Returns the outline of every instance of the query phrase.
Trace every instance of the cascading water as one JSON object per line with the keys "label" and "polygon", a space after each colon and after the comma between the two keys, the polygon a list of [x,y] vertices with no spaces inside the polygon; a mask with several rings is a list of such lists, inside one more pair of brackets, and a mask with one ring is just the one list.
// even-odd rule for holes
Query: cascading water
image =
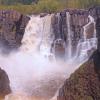
{"label": "cascading water", "polygon": [[53,34],[51,26],[51,21],[52,15],[48,15],[44,17],[43,20],[43,25],[42,38],[40,46],[40,51],[42,54],[47,56],[48,57],[53,56],[51,53],[51,46],[53,42],[54,37]]}
{"label": "cascading water", "polygon": [[71,30],[70,25],[70,16],[69,12],[66,12],[67,19],[67,23],[68,35],[68,46],[67,55],[69,59],[71,59],[72,51],[72,41],[70,40],[72,40],[71,36],[71,32],[70,28]]}
{"label": "cascading water", "polygon": [[[97,42],[96,33],[95,26],[95,22],[93,17],[89,15],[88,17],[89,19],[89,23],[84,26],[83,28],[84,30],[83,35],[83,39],[84,40],[80,39],[78,45],[77,44],[77,49],[76,56],[79,58],[81,58],[81,60],[88,58],[88,53],[93,50],[97,48]],[[90,24],[94,24],[94,30],[93,34],[91,38],[87,38],[86,30],[89,28]]]}
{"label": "cascading water", "polygon": [[24,36],[22,40],[22,45],[20,49],[22,50],[23,49],[27,51],[28,52],[35,52],[39,51],[41,55],[49,57],[49,56],[53,56],[50,51],[52,42],[53,42],[53,36],[51,26],[51,21],[52,15],[48,15],[44,17],[39,18],[41,17],[39,16],[32,16],[30,20],[28,25],[27,26],[25,30],[25,32]]}
{"label": "cascading water", "polygon": [[41,18],[38,16],[32,16],[31,15],[30,20],[27,26],[26,25],[25,33],[22,40],[22,45],[20,49],[21,49],[21,51],[36,52],[39,50],[39,46],[41,45],[39,45],[41,41],[42,36],[42,32],[43,26]]}
{"label": "cascading water", "polygon": [[[67,17],[68,36],[68,40],[69,42],[67,48],[69,48],[67,53],[66,54],[69,58],[64,62],[65,61],[61,61],[61,62],[54,59],[54,54],[52,54],[50,49],[51,49],[53,41],[53,34],[51,26],[51,21],[52,15],[48,15],[44,17],[36,16],[32,16],[31,15],[30,20],[25,30],[25,33],[22,40],[22,45],[19,50],[20,51],[14,52],[13,52],[9,55],[5,57],[5,56],[0,55],[0,60],[2,68],[3,69],[6,71],[9,77],[10,81],[11,88],[13,93],[5,97],[5,100],[56,100],[56,95],[55,98],[51,98],[56,94],[57,96],[57,90],[59,90],[59,87],[62,85],[66,78],[68,78],[72,72],[74,72],[79,66],[81,64],[88,58],[86,54],[87,54],[88,50],[91,50],[92,48],[96,48],[96,40],[95,31],[93,37],[94,38],[88,39],[85,38],[84,41],[79,41],[78,45],[77,46],[77,51],[75,59],[74,59],[71,61],[68,60],[73,58],[71,52],[72,54],[71,46],[72,48],[71,42],[72,38],[71,40],[70,21],[70,17],[69,13],[66,13]],[[84,25],[84,34],[85,36],[85,31],[89,25],[90,23],[94,23],[93,17],[89,16],[90,21],[89,22],[85,27]],[[49,59],[47,59],[51,57],[52,61]],[[84,56],[83,54],[84,52]],[[85,55],[85,59],[84,57]],[[81,62],[80,60],[81,58]]]}

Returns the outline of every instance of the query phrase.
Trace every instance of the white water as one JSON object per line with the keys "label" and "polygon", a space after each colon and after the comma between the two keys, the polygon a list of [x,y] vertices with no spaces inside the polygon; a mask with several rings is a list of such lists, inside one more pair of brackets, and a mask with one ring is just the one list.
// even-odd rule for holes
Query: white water
{"label": "white water", "polygon": [[[8,56],[0,55],[0,63],[2,67],[7,73],[9,77],[10,81],[10,85],[13,93],[5,97],[5,100],[56,100],[57,91],[62,84],[63,84],[64,80],[70,76],[70,74],[74,72],[79,66],[81,64],[85,61],[86,61],[88,57],[87,54],[88,50],[91,50],[92,47],[96,48],[96,37],[94,37],[90,39],[86,39],[86,40],[78,43],[77,50],[78,54],[76,54],[77,56],[77,58],[70,58],[72,60],[67,59],[67,61],[65,62],[61,61],[56,61],[54,54],[51,53],[50,48],[51,50],[51,45],[53,41],[53,35],[51,27],[51,21],[52,15],[48,15],[46,16],[41,18],[40,16],[31,16],[31,18],[25,30],[25,33],[22,40],[22,45],[18,51],[17,52],[13,52],[9,55]],[[68,28],[69,48],[71,48],[71,40],[70,23],[71,22],[67,21]],[[71,19],[70,18],[69,14],[67,14],[67,20]],[[71,51],[69,51],[68,54],[71,57]],[[89,24],[88,23],[85,27],[85,29],[87,28]],[[55,96],[54,97],[54,98],[51,97]]]}
{"label": "white water", "polygon": [[52,41],[53,43],[53,37],[54,39],[51,26],[51,21],[52,15],[47,15],[47,16],[40,18],[40,16],[31,16],[31,18],[25,30],[25,32],[24,36],[22,40],[22,45],[20,49],[21,49],[21,51],[25,50],[23,51],[33,53],[35,52],[35,53],[39,51],[40,54],[46,57],[52,56],[51,52],[50,52]]}
{"label": "white water", "polygon": [[[89,23],[83,27],[84,31],[83,33],[84,39],[85,42],[87,38],[86,31],[87,29],[91,23],[94,23],[94,27],[95,26],[95,22],[93,17],[89,15],[88,17],[89,19]],[[93,34],[94,37],[92,38],[96,38],[96,32],[94,28],[94,36]]]}
{"label": "white water", "polygon": [[77,49],[76,56],[82,60],[86,59],[87,57],[88,59],[88,53],[91,52],[92,49],[93,51],[97,48],[97,44],[96,31],[94,26],[94,32],[91,38],[89,40],[87,37],[86,31],[89,27],[89,25],[93,23],[95,27],[95,22],[93,17],[89,15],[88,17],[89,19],[89,23],[84,26],[83,29],[84,29],[83,36],[83,40],[80,40],[77,46]]}
{"label": "white water", "polygon": [[69,59],[71,59],[72,51],[72,43],[71,39],[72,40],[71,36],[71,32],[70,28],[71,30],[70,25],[70,16],[69,12],[66,12],[67,19],[67,23],[68,35],[68,47],[66,48],[68,48],[67,52],[68,54],[67,55]]}

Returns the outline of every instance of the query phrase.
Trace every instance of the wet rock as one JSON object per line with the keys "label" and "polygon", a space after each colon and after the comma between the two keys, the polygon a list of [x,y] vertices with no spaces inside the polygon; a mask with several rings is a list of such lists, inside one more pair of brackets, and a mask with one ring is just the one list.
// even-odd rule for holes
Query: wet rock
{"label": "wet rock", "polygon": [[90,27],[87,27],[86,34],[86,36],[88,39],[93,38],[93,34],[95,33],[95,27],[94,23],[92,23],[88,26]]}
{"label": "wet rock", "polygon": [[[96,22],[96,33],[98,41],[98,49],[100,53],[100,18],[97,13],[96,17],[97,15]],[[99,8],[99,10],[100,10],[100,9]]]}
{"label": "wet rock", "polygon": [[40,13],[40,17],[44,17],[49,14],[47,13]]}
{"label": "wet rock", "polygon": [[20,46],[21,42],[21,40],[23,36],[25,29],[26,26],[29,20],[29,19],[28,17],[23,15],[16,11],[10,10],[1,10],[0,13],[0,43],[5,45],[6,46],[10,48],[15,48]]}
{"label": "wet rock", "polygon": [[97,51],[96,51],[87,62],[82,65],[82,66],[71,75],[69,79],[67,79],[63,86],[60,90],[59,93],[58,100],[99,100],[100,98],[100,62],[99,64],[100,60],[99,62],[100,57],[100,53]]}
{"label": "wet rock", "polygon": [[0,97],[4,97],[4,96],[9,94],[11,92],[9,79],[5,71],[0,68]]}
{"label": "wet rock", "polygon": [[65,44],[63,40],[59,39],[58,39],[54,41],[54,43],[53,47],[52,47],[54,51],[51,52],[54,52],[56,58],[58,59],[62,59],[63,58],[64,60],[65,56]]}
{"label": "wet rock", "polygon": [[95,18],[95,20],[98,18],[100,18],[100,6],[95,6],[93,7],[92,7],[88,10],[89,14]]}

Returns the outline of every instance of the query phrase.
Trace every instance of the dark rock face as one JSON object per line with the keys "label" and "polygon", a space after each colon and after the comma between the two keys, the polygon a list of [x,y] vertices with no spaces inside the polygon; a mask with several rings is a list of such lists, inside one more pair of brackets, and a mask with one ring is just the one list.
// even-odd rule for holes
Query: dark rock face
{"label": "dark rock face", "polygon": [[18,47],[21,43],[21,40],[23,36],[27,22],[29,21],[29,18],[15,11],[11,10],[4,10],[0,11],[0,43],[4,44],[4,45],[9,47],[14,48]]}
{"label": "dark rock face", "polygon": [[96,7],[95,9],[95,13],[93,13],[96,17],[95,16],[96,24],[96,30],[98,42],[98,49],[100,53],[100,7]]}
{"label": "dark rock face", "polygon": [[100,53],[97,51],[95,52],[94,52],[93,56],[84,64],[70,76],[70,78],[66,80],[65,84],[63,86],[60,90],[59,93],[58,100],[100,100],[100,60],[99,62],[100,57]]}
{"label": "dark rock face", "polygon": [[0,68],[0,97],[3,97],[11,92],[9,79],[5,71]]}

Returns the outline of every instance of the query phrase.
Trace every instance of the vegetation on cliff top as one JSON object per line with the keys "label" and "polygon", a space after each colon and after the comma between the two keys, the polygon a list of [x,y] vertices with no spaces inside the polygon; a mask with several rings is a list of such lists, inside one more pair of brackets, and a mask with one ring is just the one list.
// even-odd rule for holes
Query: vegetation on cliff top
{"label": "vegetation on cliff top", "polygon": [[11,9],[16,10],[20,12],[25,14],[30,13],[34,13],[47,12],[51,12],[60,11],[67,8],[87,8],[94,5],[100,5],[100,0],[0,0],[0,9]]}

